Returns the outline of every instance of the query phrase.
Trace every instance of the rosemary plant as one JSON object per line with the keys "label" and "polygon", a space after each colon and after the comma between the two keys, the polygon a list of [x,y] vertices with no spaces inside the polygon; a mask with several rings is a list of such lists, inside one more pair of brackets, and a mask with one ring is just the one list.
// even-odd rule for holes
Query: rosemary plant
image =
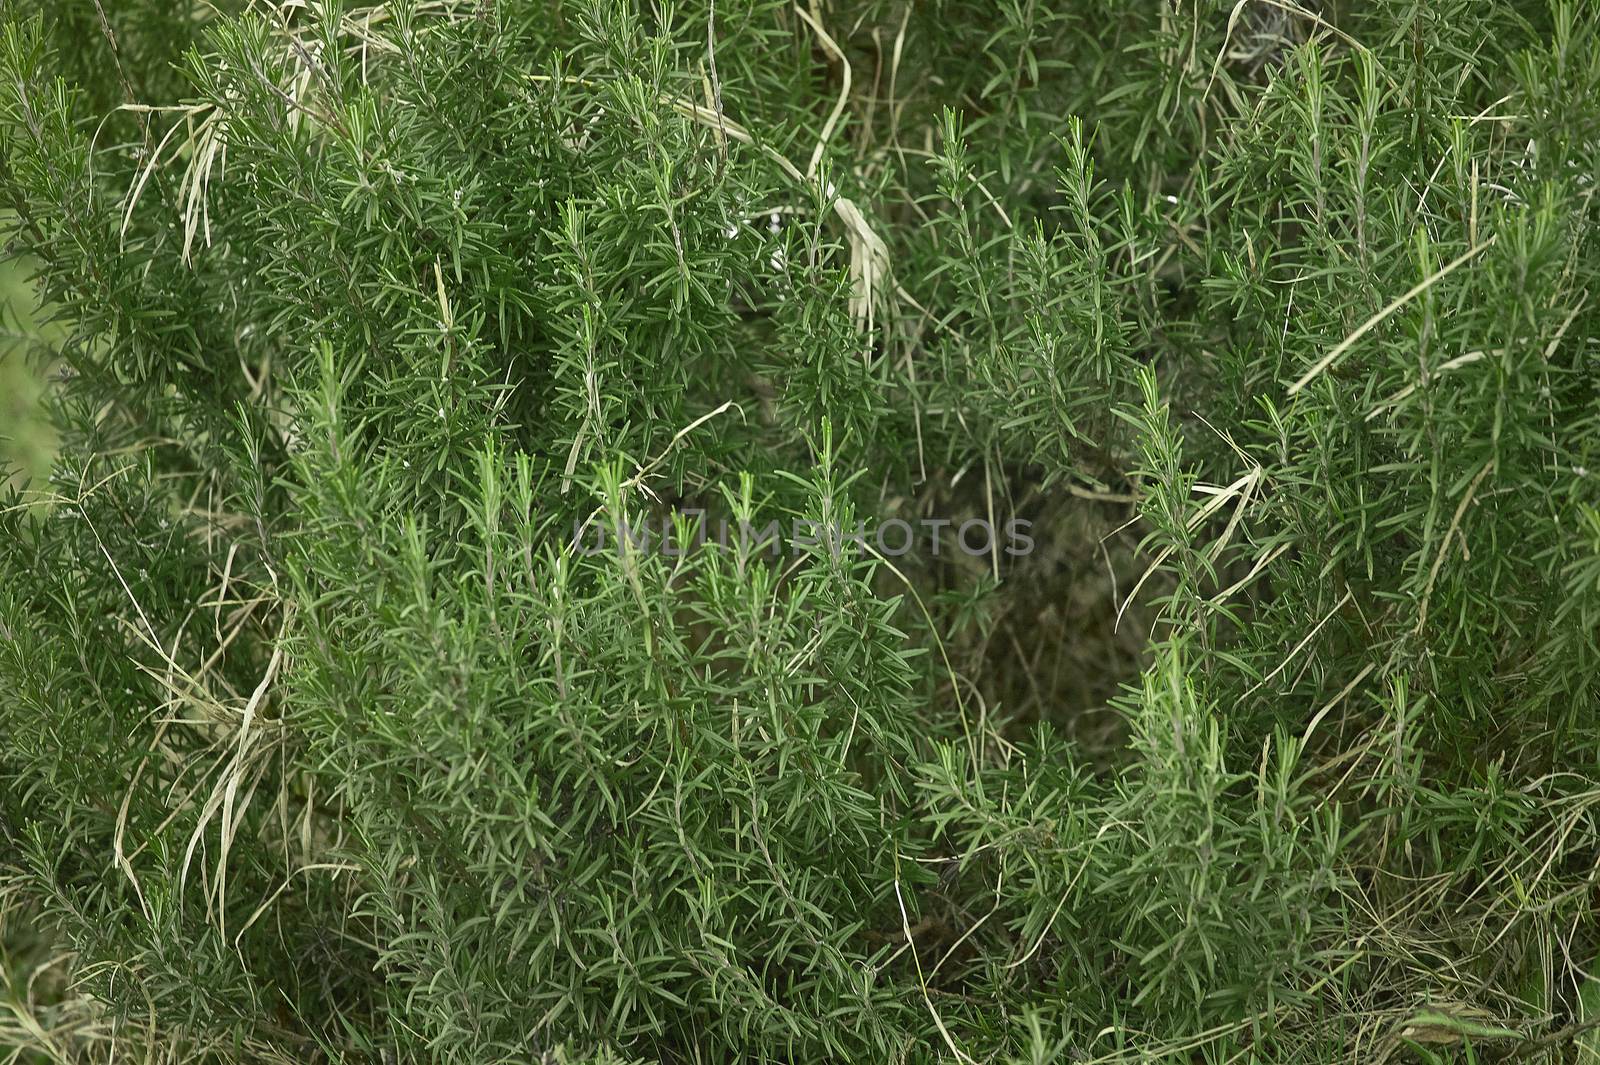
{"label": "rosemary plant", "polygon": [[0,1060],[8,1062],[1378,1062],[1581,1061],[1600,1053],[1600,203],[1600,12],[1590,0],[381,0],[0,0],[0,216],[17,285],[0,362]]}

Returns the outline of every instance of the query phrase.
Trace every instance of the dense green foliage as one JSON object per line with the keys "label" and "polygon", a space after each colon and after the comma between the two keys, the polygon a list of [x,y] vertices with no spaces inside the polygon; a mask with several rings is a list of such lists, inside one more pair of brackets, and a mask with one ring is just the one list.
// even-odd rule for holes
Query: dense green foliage
{"label": "dense green foliage", "polygon": [[[0,2],[0,211],[51,327],[12,347],[36,369],[59,446],[48,474],[0,500],[0,1030],[21,1061],[1255,1062],[1573,1060],[1600,1052],[1600,717],[1600,9],[1580,0],[681,0],[395,0],[385,3]],[[697,511],[750,522],[1031,521],[1033,553],[883,552],[823,538],[790,556],[743,544],[667,553],[614,534]],[[574,529],[610,529],[619,549],[583,550]],[[0,435],[12,435],[22,392],[0,400]]]}

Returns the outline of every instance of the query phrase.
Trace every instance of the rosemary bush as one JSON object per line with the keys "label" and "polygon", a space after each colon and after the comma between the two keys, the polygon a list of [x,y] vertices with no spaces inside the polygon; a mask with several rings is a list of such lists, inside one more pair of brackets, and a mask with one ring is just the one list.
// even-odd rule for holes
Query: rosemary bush
{"label": "rosemary bush", "polygon": [[[1600,206],[1600,11],[1584,0],[662,0],[389,0],[381,2],[0,1],[0,223],[38,304],[8,330],[0,434],[15,442],[36,396],[56,451],[11,447],[0,525],[0,1038],[6,1061],[427,1062],[1250,1062],[1581,1060],[1600,1052],[1600,728]],[[1027,531],[976,553],[957,548],[970,527]]]}

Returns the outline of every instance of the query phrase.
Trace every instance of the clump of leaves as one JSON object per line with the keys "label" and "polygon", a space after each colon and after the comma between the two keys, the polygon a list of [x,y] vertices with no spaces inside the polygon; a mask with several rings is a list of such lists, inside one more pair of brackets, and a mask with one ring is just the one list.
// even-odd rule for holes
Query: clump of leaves
{"label": "clump of leaves", "polygon": [[[1579,1052],[1593,1043],[1600,627],[1600,254],[1600,25],[1589,2],[1241,3],[686,0],[671,5],[473,0],[199,4],[0,4],[0,209],[43,316],[6,364],[34,366],[57,448],[46,477],[8,468],[0,524],[0,1041],[17,1060],[412,1061],[1463,1061]],[[902,555],[819,535],[780,551],[739,539],[670,551],[635,534],[675,523],[680,547],[719,521],[759,528],[943,528]],[[1031,521],[1031,553],[951,551],[952,528]]]}

